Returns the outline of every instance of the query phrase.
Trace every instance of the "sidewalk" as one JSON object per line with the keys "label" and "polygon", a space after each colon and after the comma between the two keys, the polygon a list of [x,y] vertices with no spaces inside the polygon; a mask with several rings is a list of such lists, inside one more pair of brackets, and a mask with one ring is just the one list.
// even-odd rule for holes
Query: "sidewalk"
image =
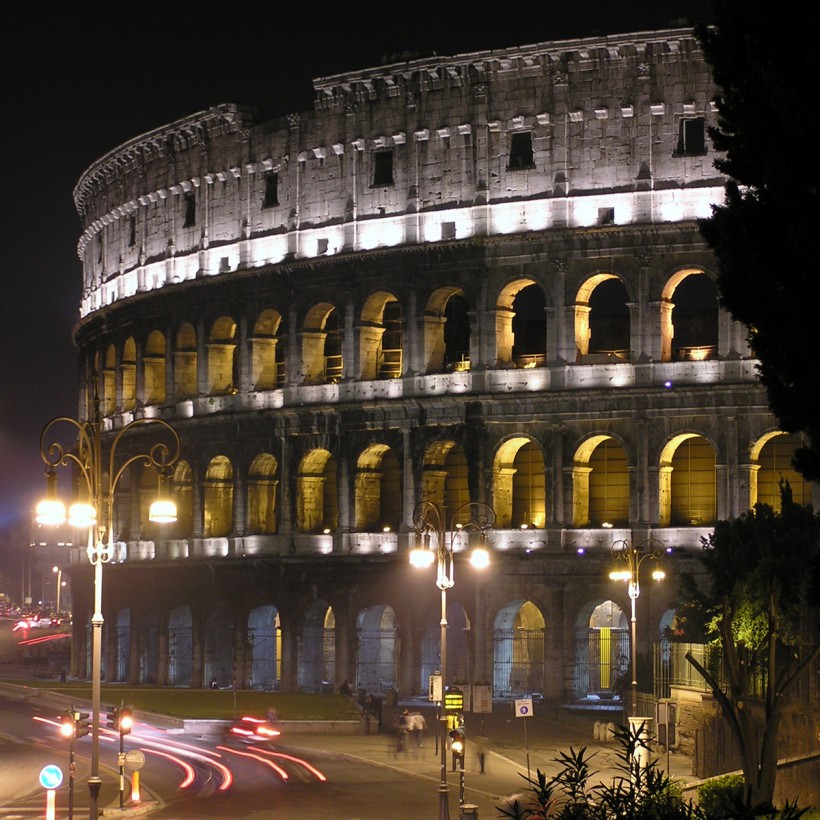
{"label": "sidewalk", "polygon": [[[495,704],[493,714],[465,714],[467,745],[464,774],[464,800],[481,806],[481,817],[496,817],[498,812],[487,812],[511,796],[525,792],[528,786],[521,775],[535,777],[537,768],[549,776],[556,775],[562,766],[553,760],[571,747],[577,752],[582,746],[595,755],[591,762],[594,782],[608,782],[623,772],[618,768],[620,745],[612,741],[594,740],[593,733],[595,718],[574,716],[557,707],[545,705],[529,718],[515,718],[511,704]],[[422,747],[416,748],[409,742],[407,750],[397,753],[395,735],[388,733],[349,735],[294,734],[282,739],[284,746],[341,755],[391,769],[430,782],[434,799],[435,784],[441,781],[440,752],[437,748],[435,711],[416,702],[405,704],[424,713],[427,725]],[[690,758],[672,751],[668,757],[669,772],[675,780],[694,782]],[[453,771],[449,748],[446,755],[450,801],[454,817],[460,789],[460,773]],[[483,733],[486,739],[485,772],[481,774],[475,739]],[[667,755],[662,748],[657,751],[657,763],[662,770],[667,771]]]}

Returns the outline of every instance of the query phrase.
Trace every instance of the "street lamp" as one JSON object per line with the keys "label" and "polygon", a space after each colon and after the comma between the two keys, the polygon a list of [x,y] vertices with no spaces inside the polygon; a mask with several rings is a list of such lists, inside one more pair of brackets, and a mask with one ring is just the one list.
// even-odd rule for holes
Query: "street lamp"
{"label": "street lamp", "polygon": [[[628,593],[631,603],[631,662],[632,672],[630,716],[635,717],[637,713],[637,654],[636,603],[640,593],[640,568],[645,560],[661,561],[664,553],[664,545],[656,539],[650,539],[640,544],[636,545],[624,540],[615,541],[612,547],[612,554],[615,565],[626,564],[626,569],[613,569],[609,574],[610,579],[628,582]],[[666,576],[662,569],[655,569],[652,573],[653,580],[660,581]]]}
{"label": "street lamp", "polygon": [[52,570],[56,575],[56,613],[59,618],[61,610],[61,588],[63,583],[62,578],[62,569],[57,566],[53,566]]}
{"label": "street lamp", "polygon": [[[410,552],[410,563],[417,568],[425,568],[436,564],[436,585],[441,593],[440,648],[440,667],[442,683],[442,699],[446,690],[447,664],[447,590],[454,586],[454,546],[461,532],[473,530],[479,532],[479,544],[471,550],[470,561],[475,568],[483,569],[489,565],[489,552],[486,546],[486,533],[495,523],[495,512],[490,506],[481,502],[466,503],[458,507],[452,515],[449,536],[446,530],[445,511],[436,502],[422,501],[416,507],[413,514],[414,534],[414,545]],[[440,763],[439,806],[439,820],[449,820],[449,802],[447,780],[447,717],[442,703],[439,717]],[[431,542],[431,536],[435,536],[435,547]]]}
{"label": "street lamp", "polygon": [[[139,463],[156,470],[158,478],[158,496],[150,507],[149,520],[158,523],[170,523],[176,520],[176,506],[165,494],[168,475],[180,452],[180,440],[174,429],[162,419],[144,418],[134,419],[119,430],[104,454],[103,449],[99,399],[95,397],[94,421],[82,421],[67,417],[57,417],[46,424],[40,439],[40,455],[46,466],[46,496],[37,506],[36,519],[39,524],[55,526],[66,522],[66,507],[57,495],[57,467],[71,467],[81,488],[78,497],[68,509],[68,524],[79,529],[88,529],[87,557],[94,568],[94,612],[92,616],[92,743],[91,771],[88,783],[90,794],[90,820],[97,820],[100,786],[99,765],[102,609],[102,565],[111,561],[114,551],[114,496],[120,479],[132,464]],[[150,424],[162,431],[164,440],[152,444],[147,451],[125,454],[120,464],[117,460],[118,445],[126,434]],[[49,440],[55,430],[67,427],[76,440],[68,448],[55,439]]]}

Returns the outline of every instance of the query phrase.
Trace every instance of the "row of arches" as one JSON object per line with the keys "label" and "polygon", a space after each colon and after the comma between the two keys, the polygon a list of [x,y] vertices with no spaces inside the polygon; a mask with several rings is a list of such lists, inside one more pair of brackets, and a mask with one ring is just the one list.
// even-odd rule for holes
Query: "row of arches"
{"label": "row of arches", "polygon": [[[106,679],[187,687],[215,686],[271,690],[283,688],[283,656],[287,642],[280,613],[275,604],[267,603],[253,608],[242,622],[237,624],[223,605],[216,605],[199,628],[189,606],[182,604],[172,608],[163,622],[154,616],[135,623],[128,608],[117,611],[115,631],[108,634],[103,673]],[[376,694],[400,688],[402,657],[402,633],[395,609],[387,604],[377,604],[360,610],[355,617],[353,668],[337,670],[337,646],[348,646],[348,639],[338,637],[335,611],[326,601],[317,600],[301,613],[290,643],[296,648],[294,687],[302,691],[334,690],[338,679],[351,679],[357,688]],[[490,675],[495,697],[506,698],[545,691],[549,632],[545,616],[536,604],[524,598],[508,601],[492,617],[488,650],[492,660],[477,662],[474,625],[465,608],[453,601],[447,608],[448,682],[473,682],[480,666]],[[563,694],[574,699],[613,694],[629,662],[629,628],[626,613],[614,600],[586,601],[575,617],[572,652],[567,653],[571,692]],[[439,619],[431,614],[410,645],[418,643],[418,663],[411,673],[413,691],[426,691],[430,675],[441,668]],[[654,640],[661,641],[674,612],[667,610],[653,629]]]}
{"label": "row of arches", "polygon": [[703,270],[687,269],[670,276],[652,308],[654,319],[639,310],[625,280],[613,273],[597,273],[579,285],[572,303],[561,309],[548,306],[543,286],[530,278],[517,278],[500,289],[493,308],[479,317],[474,299],[459,285],[440,286],[429,295],[420,314],[409,312],[393,292],[382,290],[369,295],[356,313],[352,307],[321,300],[306,310],[300,322],[269,306],[251,317],[222,314],[207,322],[182,322],[175,330],[149,329],[144,336],[129,335],[121,343],[109,342],[92,356],[104,415],[198,397],[277,389],[288,385],[337,383],[343,379],[394,379],[410,373],[437,373],[470,369],[474,366],[533,368],[559,361],[581,364],[626,362],[643,353],[658,361],[705,360],[717,356],[719,314],[715,284]]}
{"label": "row of arches", "polygon": [[[272,453],[257,453],[243,474],[226,454],[214,455],[197,474],[189,461],[178,462],[171,482],[179,513],[174,537],[222,537],[240,533],[272,534],[289,530],[302,533],[331,533],[344,526],[359,532],[396,532],[409,522],[416,501],[430,501],[451,512],[474,500],[482,471],[457,441],[446,439],[428,444],[421,463],[410,471],[418,476],[418,494],[404,494],[405,473],[400,453],[384,442],[369,444],[349,463],[323,448],[311,448],[297,460],[292,478]],[[541,443],[529,435],[513,435],[498,445],[491,462],[489,499],[496,512],[496,528],[542,528],[560,521],[575,527],[627,527],[635,519],[634,458],[619,438],[598,433],[585,439],[575,450],[571,467],[554,474]],[[660,526],[708,526],[718,519],[716,448],[703,436],[685,431],[668,439],[657,455],[657,520]],[[761,501],[779,509],[779,483],[788,479],[797,503],[810,503],[810,488],[790,465],[794,451],[800,443],[798,437],[772,431],[750,447],[748,508]],[[147,522],[156,482],[150,471],[144,471],[141,484],[140,536],[158,535]],[[568,489],[569,506],[562,510],[555,498],[555,483],[562,481]],[[127,521],[121,521],[121,537],[135,535]],[[282,511],[282,498],[291,499],[290,506]],[[282,493],[282,479],[290,485],[288,493]]]}

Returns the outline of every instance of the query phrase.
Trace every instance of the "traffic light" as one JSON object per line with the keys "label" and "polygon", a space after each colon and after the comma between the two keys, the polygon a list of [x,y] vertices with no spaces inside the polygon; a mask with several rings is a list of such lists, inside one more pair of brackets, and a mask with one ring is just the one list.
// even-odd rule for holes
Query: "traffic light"
{"label": "traffic light", "polygon": [[74,739],[75,730],[74,715],[72,710],[68,710],[61,715],[60,734],[67,739]]}
{"label": "traffic light", "polygon": [[88,735],[91,729],[90,717],[89,713],[85,712],[76,711],[73,713],[75,729],[74,734],[75,738],[79,738]]}
{"label": "traffic light", "polygon": [[463,760],[465,744],[464,731],[462,728],[455,728],[449,732],[450,745],[454,760]]}
{"label": "traffic light", "polygon": [[131,734],[134,721],[132,708],[127,707],[120,707],[119,712],[119,731],[121,735]]}
{"label": "traffic light", "polygon": [[111,729],[115,731],[119,730],[120,724],[120,707],[114,707],[108,714],[108,725]]}

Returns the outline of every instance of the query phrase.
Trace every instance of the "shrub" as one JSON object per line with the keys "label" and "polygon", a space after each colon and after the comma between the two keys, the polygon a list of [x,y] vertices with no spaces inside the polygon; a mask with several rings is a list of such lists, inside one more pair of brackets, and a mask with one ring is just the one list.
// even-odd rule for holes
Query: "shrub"
{"label": "shrub", "polygon": [[744,781],[742,775],[724,775],[709,780],[698,787],[698,804],[705,813],[712,817],[726,817],[734,810],[736,806],[742,804]]}

